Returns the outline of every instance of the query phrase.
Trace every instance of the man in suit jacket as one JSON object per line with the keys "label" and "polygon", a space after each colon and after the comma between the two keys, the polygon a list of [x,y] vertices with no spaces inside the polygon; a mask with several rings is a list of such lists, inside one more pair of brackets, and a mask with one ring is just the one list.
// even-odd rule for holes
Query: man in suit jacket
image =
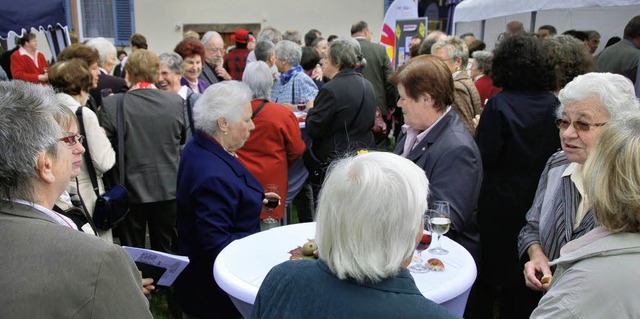
{"label": "man in suit jacket", "polygon": [[631,80],[635,85],[637,81],[638,66],[640,61],[640,15],[634,17],[629,21],[624,30],[624,38],[617,43],[606,48],[596,56],[596,69],[600,72],[609,72],[623,75]]}
{"label": "man in suit jacket", "polygon": [[[362,72],[363,76],[372,84],[375,92],[376,100],[376,106],[379,107],[387,125],[390,129],[392,123],[391,120],[387,120],[387,115],[395,109],[396,95],[397,95],[395,87],[389,83],[389,78],[393,71],[390,60],[384,47],[380,44],[371,42],[371,32],[368,27],[368,24],[364,21],[360,21],[352,26],[351,31],[351,35],[357,40],[360,45],[362,53],[366,60],[366,65]],[[388,147],[388,138],[384,137],[378,137],[376,143],[380,146]]]}
{"label": "man in suit jacket", "polygon": [[224,55],[224,43],[220,33],[213,31],[209,31],[204,34],[201,41],[205,49],[205,55],[202,67],[202,71],[199,78],[205,81],[208,85],[212,85],[221,81],[230,80],[231,77],[225,68],[222,67]]}
{"label": "man in suit jacket", "polygon": [[0,318],[152,318],[147,301],[142,292],[141,277],[132,260],[122,248],[97,237],[78,231],[71,220],[52,211],[54,203],[68,185],[72,174],[72,148],[62,138],[69,135],[53,120],[53,114],[60,115],[65,107],[58,104],[51,89],[18,81],[0,83],[0,93],[3,97],[3,103],[0,107],[0,143],[10,149],[0,153],[0,199],[0,244],[3,248],[0,268],[5,274],[0,277],[0,286],[5,290],[0,296]]}
{"label": "man in suit jacket", "polygon": [[102,90],[106,89],[110,89],[112,94],[122,93],[126,92],[129,88],[126,81],[122,78],[110,75],[117,61],[116,56],[116,47],[110,42],[103,38],[95,38],[88,41],[87,45],[96,49],[99,54],[98,64],[100,68],[100,74],[98,78],[98,83],[96,88],[90,89],[89,93],[95,101],[98,108],[102,106]]}

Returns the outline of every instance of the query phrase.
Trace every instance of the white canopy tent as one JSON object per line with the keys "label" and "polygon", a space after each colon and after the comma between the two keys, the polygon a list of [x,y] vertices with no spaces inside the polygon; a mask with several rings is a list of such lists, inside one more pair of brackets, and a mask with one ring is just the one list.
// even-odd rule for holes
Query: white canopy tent
{"label": "white canopy tent", "polygon": [[459,35],[464,33],[471,32],[486,43],[489,50],[493,48],[500,33],[504,32],[506,24],[510,21],[515,20],[522,21],[528,31],[535,32],[539,26],[548,24],[554,26],[561,33],[569,29],[586,30],[597,30],[601,35],[601,44],[597,52],[603,49],[607,40],[613,36],[621,37],[625,26],[632,17],[640,14],[640,1],[636,0],[540,0],[536,1],[526,0],[465,0],[456,7],[453,18],[454,24],[454,34]]}

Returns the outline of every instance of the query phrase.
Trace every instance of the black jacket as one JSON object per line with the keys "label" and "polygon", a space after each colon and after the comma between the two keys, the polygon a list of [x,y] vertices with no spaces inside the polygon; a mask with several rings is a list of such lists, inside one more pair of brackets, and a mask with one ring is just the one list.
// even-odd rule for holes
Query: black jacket
{"label": "black jacket", "polygon": [[341,70],[330,82],[325,84],[319,92],[314,102],[314,107],[309,110],[306,120],[306,131],[312,139],[312,150],[315,156],[322,162],[329,161],[346,153],[354,150],[374,147],[374,138],[371,129],[375,123],[376,103],[375,94],[371,83],[358,74],[353,69]]}

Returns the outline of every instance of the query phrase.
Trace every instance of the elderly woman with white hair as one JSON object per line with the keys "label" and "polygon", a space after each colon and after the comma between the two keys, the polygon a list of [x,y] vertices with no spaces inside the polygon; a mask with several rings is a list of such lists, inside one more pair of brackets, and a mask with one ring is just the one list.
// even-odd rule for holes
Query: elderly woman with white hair
{"label": "elderly woman with white hair", "polygon": [[251,93],[245,84],[235,81],[225,81],[213,85],[200,97],[194,108],[194,116],[196,132],[193,138],[185,147],[182,153],[177,180],[177,207],[178,253],[189,257],[190,263],[174,284],[175,294],[181,306],[186,318],[208,318],[214,315],[223,318],[239,317],[239,314],[226,293],[215,283],[212,270],[215,259],[222,249],[234,240],[245,237],[259,231],[259,217],[268,198],[279,199],[279,195],[272,193],[264,194],[262,186],[237,158],[235,152],[243,146],[255,126],[252,121]]}
{"label": "elderly woman with white hair", "polygon": [[284,40],[277,43],[275,48],[276,58],[275,64],[279,72],[281,73],[279,79],[272,88],[272,101],[286,106],[292,111],[296,111],[296,105],[304,105],[304,108],[309,109],[313,107],[315,98],[318,92],[317,87],[311,78],[305,73],[300,64],[302,53],[300,46],[288,40]]}
{"label": "elderly woman with white hair", "polygon": [[[636,113],[627,115],[622,119],[613,119],[601,128],[601,135],[585,165],[584,191],[592,208],[595,221],[598,226],[583,236],[568,243],[562,248],[559,258],[551,263],[557,267],[549,290],[540,301],[531,318],[605,318],[609,317],[626,318],[640,318],[640,306],[636,292],[640,283],[640,270],[637,266],[640,262],[640,116]],[[613,299],[609,302],[600,302],[603,297]]]}
{"label": "elderly woman with white hair", "polygon": [[447,65],[453,76],[455,89],[454,94],[455,98],[452,107],[458,114],[471,134],[475,136],[475,129],[476,125],[473,121],[476,115],[480,114],[482,110],[482,105],[480,97],[477,90],[467,72],[467,66],[469,58],[468,48],[462,39],[455,36],[449,36],[436,42],[431,48],[431,54],[441,59]]}
{"label": "elderly woman with white hair", "polygon": [[390,153],[372,152],[337,160],[332,166],[324,184],[319,203],[316,231],[316,240],[319,252],[319,260],[300,260],[288,261],[276,266],[271,270],[262,283],[254,304],[251,318],[457,318],[445,309],[422,296],[406,267],[410,262],[415,248],[423,232],[423,214],[428,207],[427,199],[429,183],[422,169],[406,159]]}
{"label": "elderly woman with white hair", "polygon": [[[243,83],[247,84],[252,91],[253,99],[251,103],[253,121],[256,128],[242,148],[237,151],[238,157],[245,166],[256,178],[265,189],[268,184],[277,185],[283,202],[286,202],[288,187],[288,168],[295,161],[300,158],[306,147],[302,139],[297,117],[283,105],[270,102],[271,90],[273,83],[271,71],[268,65],[261,60],[247,65],[243,74]],[[280,224],[272,221],[284,218],[284,205],[279,205],[271,213],[265,212],[260,216],[262,229],[270,228]]]}
{"label": "elderly woman with white hair", "polygon": [[518,246],[520,256],[529,260],[524,267],[524,274],[526,285],[536,291],[546,291],[549,287],[549,276],[553,273],[549,261],[558,258],[561,254],[561,248],[568,242],[584,235],[595,227],[592,198],[584,191],[589,186],[582,178],[588,172],[583,166],[588,159],[606,123],[631,113],[640,114],[640,105],[635,97],[633,85],[624,76],[608,73],[589,73],[577,77],[566,85],[559,93],[558,97],[561,103],[557,111],[557,118],[562,149],[550,157],[541,176],[533,203],[526,216],[527,223],[519,233]]}

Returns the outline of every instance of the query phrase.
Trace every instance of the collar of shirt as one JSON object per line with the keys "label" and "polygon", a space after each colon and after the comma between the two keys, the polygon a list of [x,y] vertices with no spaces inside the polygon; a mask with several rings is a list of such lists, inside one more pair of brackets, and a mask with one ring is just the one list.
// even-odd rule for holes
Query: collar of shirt
{"label": "collar of shirt", "polygon": [[19,47],[19,49],[18,50],[20,55],[25,55],[31,58],[33,61],[37,69],[38,65],[37,56],[38,56],[39,52],[38,50],[35,51],[33,56],[25,49],[23,47]]}
{"label": "collar of shirt", "polygon": [[481,74],[479,75],[473,79],[474,82],[485,76],[485,74]]}
{"label": "collar of shirt", "polygon": [[[402,125],[402,131],[407,134],[407,138],[406,138],[404,151],[402,156],[406,157],[410,151],[414,149],[416,145],[418,145],[424,138],[442,119],[451,109],[450,105],[443,113],[430,127],[425,130],[421,132],[419,130],[412,128],[406,124]],[[411,140],[415,139],[415,141]]]}
{"label": "collar of shirt", "polygon": [[32,207],[53,219],[59,224],[73,229],[77,230],[75,223],[70,219],[52,210],[46,208],[40,205],[22,200],[14,200],[14,202],[20,204]]}
{"label": "collar of shirt", "polygon": [[188,95],[189,88],[187,86],[183,85],[177,93],[180,97],[181,96],[183,100],[186,100]]}

